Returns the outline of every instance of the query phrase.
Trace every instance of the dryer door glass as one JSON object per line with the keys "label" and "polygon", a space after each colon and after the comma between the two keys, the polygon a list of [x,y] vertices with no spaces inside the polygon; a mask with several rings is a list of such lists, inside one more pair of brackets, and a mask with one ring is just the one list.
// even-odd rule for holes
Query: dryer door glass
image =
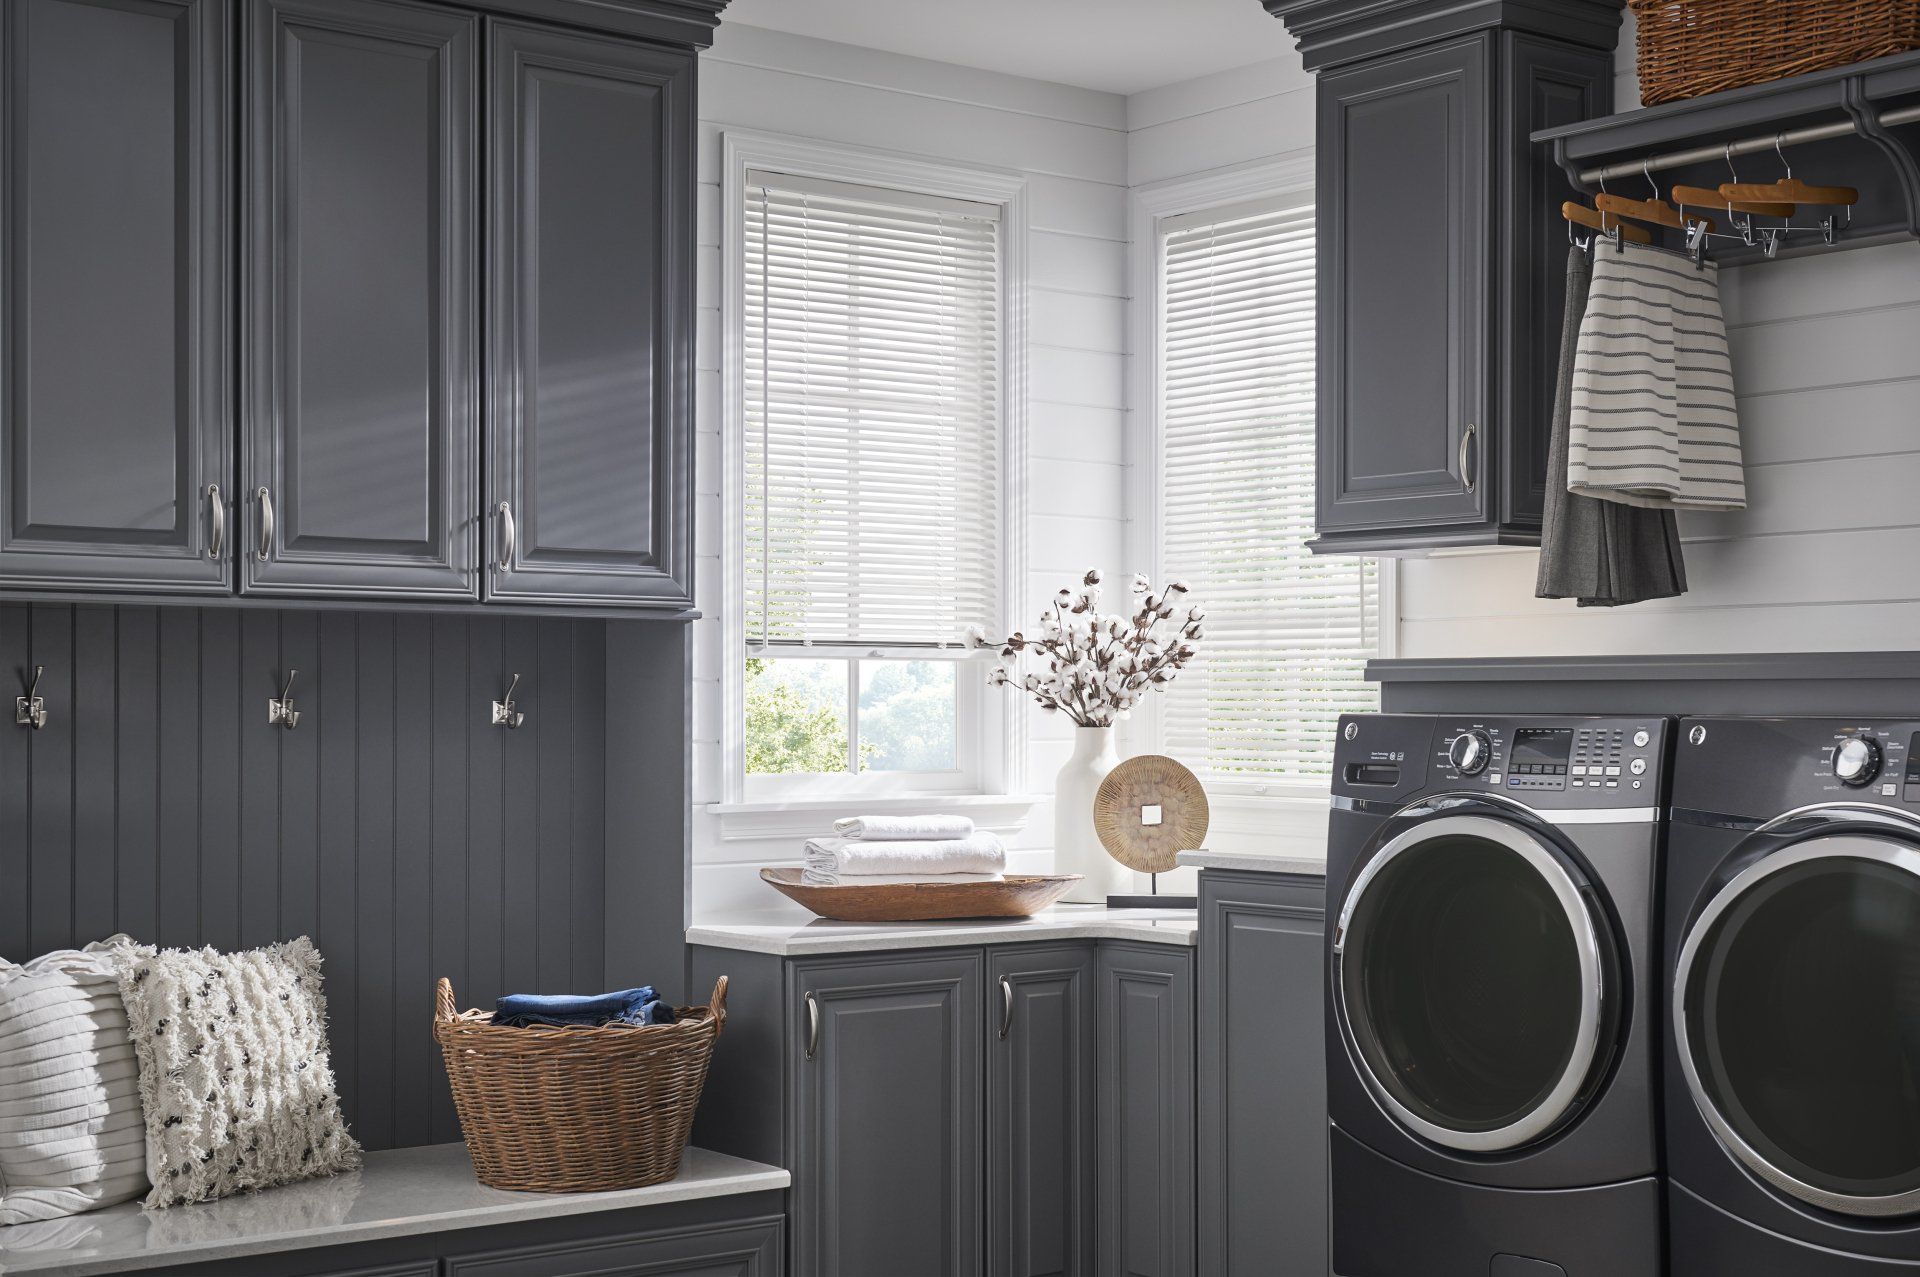
{"label": "dryer door glass", "polygon": [[1756,863],[1720,891],[1688,934],[1677,968],[1675,1025],[1684,1072],[1701,1112],[1729,1150],[1761,1177],[1802,1200],[1843,1213],[1872,1216],[1920,1213],[1920,854],[1903,844],[1863,835],[1832,835],[1797,844]]}
{"label": "dryer door glass", "polygon": [[1494,1153],[1533,1142],[1554,1130],[1577,1109],[1604,1059],[1618,984],[1597,920],[1570,864],[1541,837],[1509,819],[1451,815],[1423,823],[1387,843],[1368,863],[1348,896],[1335,939],[1336,981],[1346,1036],[1383,1104],[1402,1125],[1443,1147]]}

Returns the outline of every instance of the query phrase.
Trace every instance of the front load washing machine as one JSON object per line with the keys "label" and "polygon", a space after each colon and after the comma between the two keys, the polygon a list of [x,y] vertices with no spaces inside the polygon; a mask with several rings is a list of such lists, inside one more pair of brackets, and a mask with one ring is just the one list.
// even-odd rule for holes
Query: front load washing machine
{"label": "front load washing machine", "polygon": [[1854,1277],[1920,1271],[1920,720],[1725,719],[1685,721],[1678,727],[1667,873],[1666,1129],[1672,1271],[1676,1277]]}
{"label": "front load washing machine", "polygon": [[1657,1118],[1657,900],[1669,720],[1641,718],[1370,715],[1342,719],[1336,748],[1328,864],[1328,1084],[1333,1272],[1339,1277],[1656,1277],[1664,1268]]}

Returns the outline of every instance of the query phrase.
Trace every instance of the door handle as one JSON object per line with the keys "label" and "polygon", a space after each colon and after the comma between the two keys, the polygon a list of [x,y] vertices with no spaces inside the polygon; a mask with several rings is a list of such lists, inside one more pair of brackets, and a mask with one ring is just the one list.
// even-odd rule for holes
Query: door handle
{"label": "door handle", "polygon": [[210,506],[211,529],[208,546],[208,558],[218,563],[223,555],[226,536],[226,507],[218,484],[208,484],[205,494]]}
{"label": "door handle", "polygon": [[499,517],[501,530],[500,551],[496,569],[499,574],[504,575],[509,574],[513,569],[513,562],[517,547],[517,527],[509,502],[503,500],[498,503],[496,512]]}
{"label": "door handle", "polygon": [[998,1034],[999,1039],[1004,1040],[1009,1037],[1014,1008],[1014,999],[1013,990],[1008,978],[1002,976],[999,981],[1003,1005]]}
{"label": "door handle", "polygon": [[1478,427],[1473,423],[1468,423],[1461,437],[1458,450],[1458,465],[1466,492],[1470,494],[1476,490],[1477,482],[1469,466],[1469,453]]}
{"label": "door handle", "polygon": [[808,1021],[807,1036],[804,1054],[804,1058],[809,1061],[815,1058],[817,1051],[820,1024],[818,1003],[814,994],[809,991],[804,996]]}
{"label": "door handle", "polygon": [[275,529],[274,510],[270,490],[264,485],[258,488],[255,495],[260,507],[260,538],[256,553],[257,559],[262,562],[269,562],[274,541]]}

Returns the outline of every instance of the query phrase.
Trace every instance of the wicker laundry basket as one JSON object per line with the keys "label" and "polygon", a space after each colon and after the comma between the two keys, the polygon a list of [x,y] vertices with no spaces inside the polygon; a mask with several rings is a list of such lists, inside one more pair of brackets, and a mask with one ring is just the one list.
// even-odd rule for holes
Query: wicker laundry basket
{"label": "wicker laundry basket", "polygon": [[1627,0],[1637,22],[1638,70],[1641,102],[1648,106],[1779,79],[1920,48],[1920,0]]}
{"label": "wicker laundry basket", "polygon": [[464,1138],[480,1181],[496,1189],[545,1192],[587,1192],[642,1187],[675,1177],[702,1092],[714,1044],[724,1025],[727,978],[717,980],[709,1006],[677,1008],[677,1021],[670,1025],[563,1028],[522,1028],[492,1025],[488,1011],[457,1012],[451,982],[443,977],[437,983],[434,1037],[441,1046]]}

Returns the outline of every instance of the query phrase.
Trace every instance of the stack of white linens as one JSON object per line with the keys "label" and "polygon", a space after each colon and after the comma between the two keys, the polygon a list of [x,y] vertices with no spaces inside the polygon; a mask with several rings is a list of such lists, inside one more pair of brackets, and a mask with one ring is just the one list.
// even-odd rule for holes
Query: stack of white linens
{"label": "stack of white linens", "polygon": [[970,818],[952,816],[857,816],[836,820],[834,836],[807,840],[804,881],[811,885],[878,884],[926,882],[949,883],[1003,880],[1006,858],[1004,846],[992,832],[976,831]]}

